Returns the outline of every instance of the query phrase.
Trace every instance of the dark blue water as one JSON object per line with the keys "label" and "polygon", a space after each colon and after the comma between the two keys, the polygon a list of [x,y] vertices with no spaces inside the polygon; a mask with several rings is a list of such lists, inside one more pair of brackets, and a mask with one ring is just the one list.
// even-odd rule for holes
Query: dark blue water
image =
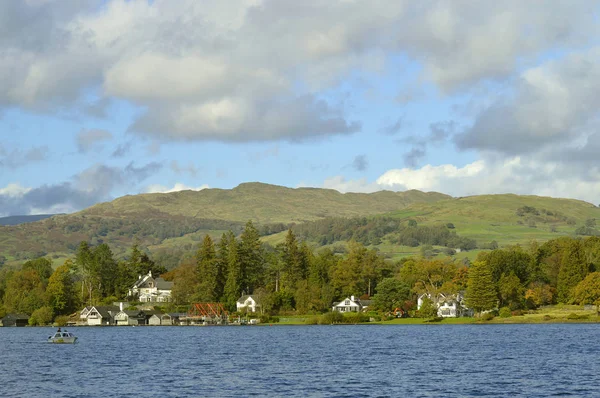
{"label": "dark blue water", "polygon": [[74,397],[143,396],[147,397],[216,396],[243,396],[388,397],[578,396],[589,397],[600,396],[600,324],[569,325],[513,325],[281,326],[215,327],[129,327],[71,328],[80,339],[76,345],[56,345],[45,343],[46,338],[54,328],[0,328],[0,397]]}

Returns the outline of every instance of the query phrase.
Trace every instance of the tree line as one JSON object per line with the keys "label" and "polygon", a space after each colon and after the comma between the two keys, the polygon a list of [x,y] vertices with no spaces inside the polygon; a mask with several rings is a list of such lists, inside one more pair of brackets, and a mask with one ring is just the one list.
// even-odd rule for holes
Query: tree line
{"label": "tree line", "polygon": [[231,231],[225,232],[217,242],[207,234],[194,252],[169,272],[134,244],[125,260],[117,261],[107,244],[93,246],[84,241],[78,246],[75,257],[53,270],[50,261],[44,258],[27,261],[18,269],[0,268],[0,313],[32,313],[33,322],[47,323],[55,317],[71,314],[89,304],[106,304],[125,299],[128,292],[139,276],[151,272],[175,283],[172,292],[173,306],[184,306],[194,302],[221,302],[233,312],[237,300],[244,294],[253,294],[262,305],[262,311],[270,314],[293,313],[303,314],[328,312],[334,302],[352,295],[373,301],[373,310],[390,311],[399,308],[417,315],[427,316],[424,311],[416,312],[416,297],[426,292],[431,298],[440,293],[449,294],[465,292],[468,305],[478,311],[496,308],[507,308],[512,311],[529,309],[555,303],[600,304],[600,237],[590,237],[586,239],[563,237],[540,244],[533,242],[527,247],[515,246],[480,252],[473,263],[447,259],[432,259],[422,256],[407,258],[395,262],[384,259],[377,250],[367,248],[364,244],[351,240],[345,253],[341,255],[328,248],[313,249],[290,228],[283,242],[273,247],[261,242],[259,230],[249,221],[238,237]]}

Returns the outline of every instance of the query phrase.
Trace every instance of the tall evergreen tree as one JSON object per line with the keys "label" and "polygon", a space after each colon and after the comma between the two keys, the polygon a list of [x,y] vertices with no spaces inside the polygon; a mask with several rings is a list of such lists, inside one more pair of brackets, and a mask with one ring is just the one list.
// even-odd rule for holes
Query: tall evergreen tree
{"label": "tall evergreen tree", "polygon": [[482,311],[489,310],[496,308],[498,300],[492,272],[486,263],[481,261],[475,261],[471,266],[469,270],[468,284],[465,299],[466,305],[478,313]]}
{"label": "tall evergreen tree", "polygon": [[216,299],[222,302],[226,302],[225,293],[225,287],[229,274],[229,249],[235,241],[235,234],[230,230],[227,232],[222,234],[221,238],[217,246],[216,260],[217,276],[217,286]]}
{"label": "tall evergreen tree", "polygon": [[96,272],[95,279],[98,285],[98,289],[102,295],[102,297],[106,297],[117,294],[118,266],[113,256],[112,250],[110,248],[107,244],[104,243],[97,246],[93,251],[93,260],[95,264],[94,267]]}
{"label": "tall evergreen tree", "polygon": [[227,277],[225,285],[223,298],[227,306],[231,309],[235,308],[235,303],[240,296],[242,291],[243,275],[242,265],[239,258],[238,251],[238,242],[234,239],[229,242],[227,249]]}
{"label": "tall evergreen tree", "polygon": [[241,283],[242,287],[247,293],[251,293],[254,289],[260,287],[263,282],[265,268],[264,253],[258,230],[254,226],[252,221],[248,221],[240,238],[240,242],[238,247],[241,277]]}
{"label": "tall evergreen tree", "polygon": [[201,301],[206,302],[215,301],[218,297],[218,271],[217,267],[218,263],[216,255],[214,243],[210,235],[205,235],[202,243],[196,255],[196,260],[199,284],[199,289],[198,296]]}

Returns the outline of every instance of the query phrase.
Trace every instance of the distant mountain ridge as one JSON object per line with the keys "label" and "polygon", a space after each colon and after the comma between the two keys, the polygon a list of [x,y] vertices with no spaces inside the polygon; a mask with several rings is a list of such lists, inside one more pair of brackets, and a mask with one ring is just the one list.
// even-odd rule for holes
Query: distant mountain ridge
{"label": "distant mountain ridge", "polygon": [[0,226],[11,226],[26,223],[39,221],[53,216],[56,214],[39,214],[37,215],[17,215],[2,217],[0,217]]}

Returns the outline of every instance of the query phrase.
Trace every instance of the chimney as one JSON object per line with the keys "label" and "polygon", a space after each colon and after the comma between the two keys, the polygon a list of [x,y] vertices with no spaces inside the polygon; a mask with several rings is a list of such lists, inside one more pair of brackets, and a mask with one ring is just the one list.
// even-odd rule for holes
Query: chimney
{"label": "chimney", "polygon": [[119,305],[120,311],[123,311],[123,302],[119,302]]}
{"label": "chimney", "polygon": [[355,301],[355,297],[353,294],[351,297],[352,302],[353,301]]}

